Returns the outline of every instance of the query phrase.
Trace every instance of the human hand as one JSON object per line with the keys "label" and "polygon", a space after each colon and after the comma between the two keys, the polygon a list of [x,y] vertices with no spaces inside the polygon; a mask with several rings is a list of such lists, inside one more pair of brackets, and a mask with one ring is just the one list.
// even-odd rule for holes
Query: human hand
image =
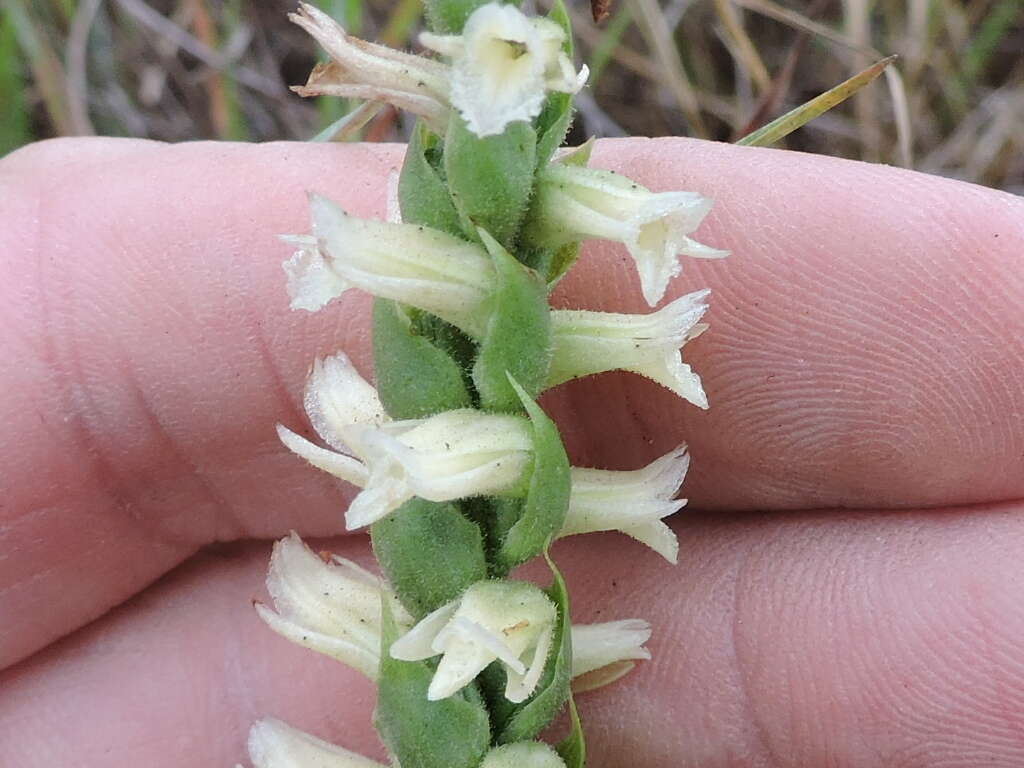
{"label": "human hand", "polygon": [[[652,659],[610,690],[580,696],[594,768],[621,766],[1022,765],[1024,756],[1024,202],[1012,196],[919,174],[819,157],[680,140],[600,142],[592,164],[624,171],[654,189],[694,189],[717,199],[700,237],[734,253],[726,262],[687,262],[671,293],[711,287],[710,332],[685,348],[712,401],[704,413],[632,374],[608,374],[568,384],[542,400],[561,425],[574,464],[635,469],[685,438],[695,461],[683,491],[692,501],[674,520],[682,548],[676,569],[619,534],[570,538],[553,549],[571,587],[577,622],[644,616],[653,622]],[[369,373],[368,298],[349,296],[314,315],[288,311],[277,233],[306,231],[305,189],[322,191],[359,216],[383,213],[386,175],[400,163],[400,148],[376,145],[164,145],[127,140],[70,140],[33,146],[0,162],[2,270],[0,318],[3,495],[0,504],[0,734],[5,766],[229,766],[240,758],[250,722],[268,714],[365,754],[381,754],[371,730],[372,687],[353,671],[288,643],[262,626],[247,603],[260,594],[270,541],[294,528],[307,537],[334,536],[353,491],[314,471],[277,443],[273,423],[305,428],[298,397],[310,359],[344,348]],[[560,306],[646,312],[624,250],[596,243],[558,289]],[[365,536],[348,536],[319,545],[368,563]]]}

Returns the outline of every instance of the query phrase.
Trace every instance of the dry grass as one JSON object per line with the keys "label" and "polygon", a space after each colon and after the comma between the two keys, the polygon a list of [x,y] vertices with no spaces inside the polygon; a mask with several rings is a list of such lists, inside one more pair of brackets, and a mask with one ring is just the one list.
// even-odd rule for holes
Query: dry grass
{"label": "dry grass", "polygon": [[[595,73],[582,99],[573,139],[587,136],[687,134],[732,141],[892,53],[901,57],[881,80],[785,139],[788,146],[807,151],[900,164],[1024,193],[1024,0],[810,0],[616,0],[609,19],[598,28],[589,18],[589,4],[572,2],[581,56]],[[306,139],[316,136],[354,107],[334,101],[307,102],[291,94],[286,86],[302,82],[318,55],[310,40],[284,20],[292,0],[0,0],[0,101],[4,116],[0,129],[0,154],[35,138],[92,133],[148,137],[172,141],[200,138],[251,140]],[[419,0],[320,0],[323,7],[364,37],[412,47],[420,22]],[[360,133],[367,140],[401,140],[410,128],[406,118],[384,109]],[[548,0],[531,0],[543,11]]]}

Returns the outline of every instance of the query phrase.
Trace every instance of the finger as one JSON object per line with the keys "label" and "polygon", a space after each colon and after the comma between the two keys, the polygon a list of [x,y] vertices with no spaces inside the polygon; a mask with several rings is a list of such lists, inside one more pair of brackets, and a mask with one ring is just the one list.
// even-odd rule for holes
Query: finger
{"label": "finger", "polygon": [[[384,180],[400,159],[395,147],[300,145],[184,145],[122,150],[117,142],[87,143],[89,163],[67,165],[77,145],[57,142],[18,153],[0,180],[9,225],[0,234],[6,261],[1,345],[18,364],[0,371],[8,440],[0,450],[7,478],[17,478],[6,495],[0,609],[33,619],[0,629],[0,662],[17,658],[116,604],[208,541],[276,535],[293,526],[313,535],[337,532],[350,490],[311,470],[277,446],[271,424],[304,425],[296,400],[311,357],[343,348],[368,372],[367,299],[356,295],[314,315],[287,310],[280,264],[287,252],[274,235],[308,228],[303,191],[313,186],[361,216],[382,213]],[[1008,196],[923,176],[826,159],[700,143],[640,141],[599,145],[594,164],[626,171],[655,188],[688,187],[710,192],[719,201],[700,237],[736,252],[725,264],[691,264],[673,290],[713,287],[712,332],[687,352],[705,377],[714,408],[700,413],[635,376],[609,375],[567,385],[546,400],[562,424],[576,461],[614,468],[635,467],[685,437],[697,461],[687,490],[696,505],[732,508],[930,504],[1021,496],[1024,386],[1014,373],[1024,359],[1021,308],[1021,204]],[[590,249],[557,297],[561,304],[594,308],[639,308],[634,280],[621,250],[600,246]]]}
{"label": "finger", "polygon": [[[593,768],[621,766],[879,766],[1020,765],[1024,759],[1024,611],[1017,597],[1024,573],[1019,554],[1024,543],[1024,507],[1005,505],[967,510],[858,514],[833,511],[762,517],[690,516],[678,525],[686,555],[676,570],[616,536],[560,543],[555,554],[569,582],[576,622],[646,617],[653,622],[652,661],[640,664],[622,683],[579,697]],[[267,714],[368,755],[383,757],[369,729],[374,701],[370,684],[332,661],[293,646],[261,626],[250,607],[265,568],[268,547],[247,545],[205,554],[121,609],[0,677],[0,742],[17,746],[14,763],[25,768],[62,762],[85,766],[106,764],[113,748],[122,762],[157,767],[187,764],[230,765],[241,757],[247,727]],[[366,564],[370,556],[363,536],[334,541],[333,548]]]}

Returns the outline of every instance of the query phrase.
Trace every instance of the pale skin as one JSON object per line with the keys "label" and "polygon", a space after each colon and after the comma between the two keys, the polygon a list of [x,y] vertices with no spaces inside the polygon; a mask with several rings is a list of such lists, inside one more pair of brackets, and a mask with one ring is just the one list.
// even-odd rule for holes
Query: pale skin
{"label": "pale skin", "polygon": [[[553,551],[570,584],[576,621],[649,618],[654,658],[615,686],[579,698],[592,750],[591,766],[1020,766],[1024,756],[1024,200],[982,188],[893,169],[804,155],[679,140],[600,143],[592,164],[623,171],[655,189],[695,189],[717,201],[698,239],[735,254],[721,262],[687,262],[668,295],[711,287],[711,331],[687,347],[687,358],[703,376],[712,408],[703,413],[639,377],[617,373],[565,385],[542,401],[562,426],[574,463],[616,469],[637,468],[685,438],[695,459],[683,492],[692,500],[674,523],[682,545],[676,569],[621,535],[599,535],[560,542]],[[307,230],[305,190],[323,191],[356,215],[382,215],[388,171],[400,163],[400,148],[384,146],[162,144],[96,139],[41,143],[0,161],[0,349],[0,467],[0,745],[14,766],[229,766],[242,759],[248,725],[267,714],[371,756],[383,757],[370,727],[373,687],[356,673],[274,636],[254,615],[271,542],[293,528],[308,537],[335,537],[352,490],[300,462],[276,442],[274,422],[306,430],[299,398],[312,357],[344,349],[369,376],[368,297],[349,295],[318,314],[288,311],[281,263],[289,251],[274,235]],[[645,312],[624,250],[595,244],[556,292],[556,306]],[[358,534],[315,544],[369,563],[368,541]]]}

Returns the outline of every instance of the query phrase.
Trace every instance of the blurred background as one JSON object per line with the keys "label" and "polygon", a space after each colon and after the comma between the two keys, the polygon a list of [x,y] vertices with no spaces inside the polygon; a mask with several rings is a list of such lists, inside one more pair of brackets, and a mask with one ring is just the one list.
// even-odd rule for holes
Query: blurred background
{"label": "blurred background", "polygon": [[[576,142],[589,136],[688,135],[730,142],[888,55],[901,57],[883,76],[848,101],[787,137],[781,145],[800,150],[907,166],[1024,194],[1024,0],[612,0],[607,20],[595,25],[589,3],[569,0],[578,42],[576,56],[592,69],[570,140]],[[288,89],[303,82],[320,54],[312,40],[286,20],[295,0],[0,0],[0,155],[30,141],[53,136],[98,134],[166,140],[221,139],[252,141],[314,139],[355,106],[336,99],[303,100]],[[319,0],[317,4],[358,36],[416,50],[422,0]],[[402,141],[412,126],[406,118],[386,108],[357,137],[373,141]],[[545,13],[548,0],[528,0],[524,8]]]}

